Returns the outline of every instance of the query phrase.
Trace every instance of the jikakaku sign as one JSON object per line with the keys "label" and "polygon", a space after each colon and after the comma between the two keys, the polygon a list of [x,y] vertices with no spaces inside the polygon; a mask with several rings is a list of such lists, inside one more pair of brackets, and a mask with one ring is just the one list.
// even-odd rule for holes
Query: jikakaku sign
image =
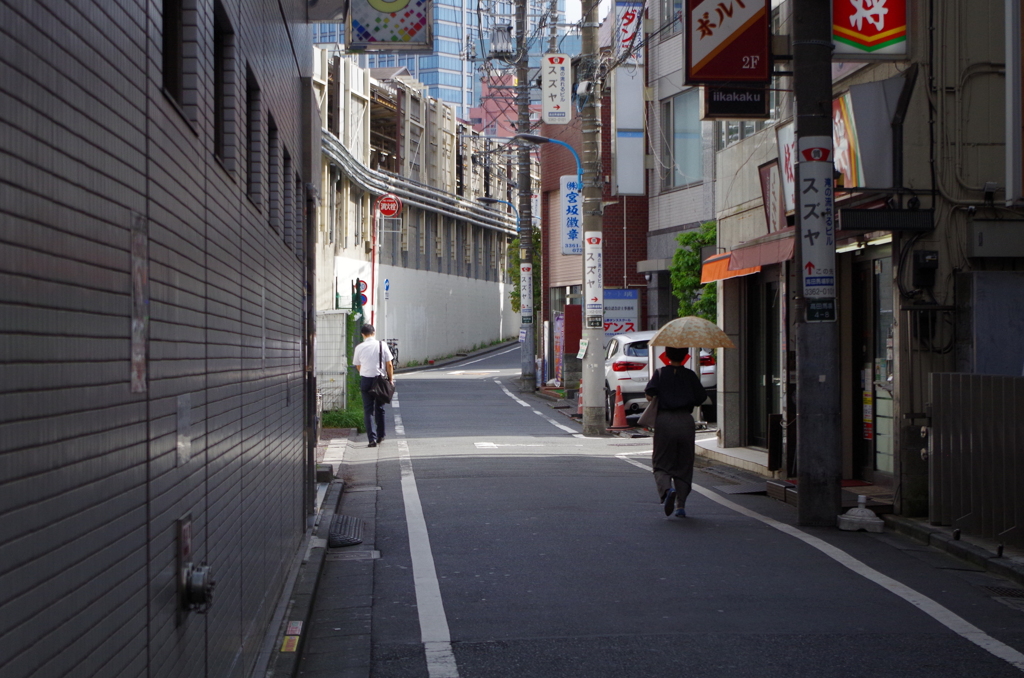
{"label": "jikakaku sign", "polygon": [[433,50],[432,21],[431,17],[433,0],[351,0],[346,38],[350,50],[357,51],[419,51],[430,54]]}
{"label": "jikakaku sign", "polygon": [[835,60],[904,59],[907,54],[907,0],[832,0],[834,56]]}

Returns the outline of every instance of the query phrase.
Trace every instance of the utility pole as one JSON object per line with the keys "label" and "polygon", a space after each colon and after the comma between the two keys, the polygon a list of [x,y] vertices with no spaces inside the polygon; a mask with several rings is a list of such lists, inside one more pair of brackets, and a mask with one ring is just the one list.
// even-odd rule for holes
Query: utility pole
{"label": "utility pole", "polygon": [[[518,185],[521,269],[520,289],[523,308],[533,308],[533,285],[542,283],[534,278],[534,264],[531,163],[531,148],[521,144],[518,149]],[[516,8],[516,25],[517,129],[518,133],[530,133],[530,95],[527,14],[528,0],[518,0]],[[524,335],[521,350],[521,372],[520,393],[534,392],[536,388],[536,335],[535,324],[536,308],[531,314],[523,313],[521,329]]]}
{"label": "utility pole", "polygon": [[835,304],[835,261],[833,192],[831,45],[830,4],[819,0],[793,0],[793,55],[796,114],[797,163],[795,261],[800,268],[795,303],[797,365],[797,410],[798,518],[801,525],[834,526],[841,509],[841,442],[839,346]]}
{"label": "utility pole", "polygon": [[583,172],[583,229],[584,233],[583,278],[583,305],[584,319],[582,336],[588,343],[582,366],[583,392],[583,433],[587,436],[605,435],[603,353],[604,324],[603,311],[603,267],[602,262],[603,234],[602,201],[602,176],[600,162],[601,124],[599,110],[602,93],[602,75],[599,68],[598,19],[599,0],[582,0],[582,51],[579,65],[577,99],[581,101],[582,148],[581,161]]}

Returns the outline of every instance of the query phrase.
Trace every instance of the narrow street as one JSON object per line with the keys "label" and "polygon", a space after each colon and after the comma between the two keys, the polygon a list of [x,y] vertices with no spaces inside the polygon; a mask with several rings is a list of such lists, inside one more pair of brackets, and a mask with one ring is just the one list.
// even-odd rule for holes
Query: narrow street
{"label": "narrow street", "polygon": [[389,409],[386,441],[368,449],[363,435],[347,445],[341,471],[346,484],[338,512],[364,519],[363,544],[328,551],[300,666],[300,676],[451,677],[843,676],[1019,676],[1024,669],[1024,612],[993,599],[994,590],[1020,587],[903,536],[796,528],[796,509],[762,495],[730,495],[718,489],[735,483],[736,473],[719,467],[698,467],[685,519],[664,517],[650,472],[650,439],[582,438],[579,425],[540,397],[518,394],[519,348],[513,347],[458,365],[398,375],[397,402]]}

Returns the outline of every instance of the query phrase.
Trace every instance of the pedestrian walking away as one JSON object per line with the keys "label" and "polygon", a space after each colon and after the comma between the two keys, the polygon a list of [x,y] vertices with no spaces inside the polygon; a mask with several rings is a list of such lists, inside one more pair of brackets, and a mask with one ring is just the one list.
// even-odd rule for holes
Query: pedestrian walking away
{"label": "pedestrian walking away", "polygon": [[385,376],[394,384],[393,356],[387,344],[375,338],[375,328],[369,324],[364,324],[361,329],[363,340],[353,351],[353,364],[360,372],[360,388],[363,404],[364,420],[369,446],[374,447],[385,439],[384,403],[378,402],[370,390],[377,376]]}
{"label": "pedestrian walking away", "polygon": [[698,376],[691,370],[682,365],[689,351],[684,348],[666,347],[665,353],[669,364],[657,370],[645,388],[648,401],[657,396],[658,409],[654,427],[654,447],[652,463],[658,494],[666,515],[686,516],[685,503],[691,490],[695,455],[695,423],[691,411],[704,402],[707,396]]}

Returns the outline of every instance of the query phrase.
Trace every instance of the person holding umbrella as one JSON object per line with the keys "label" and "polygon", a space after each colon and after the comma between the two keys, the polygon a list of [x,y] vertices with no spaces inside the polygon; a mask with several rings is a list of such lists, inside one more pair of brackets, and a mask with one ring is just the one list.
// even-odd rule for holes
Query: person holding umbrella
{"label": "person holding umbrella", "polygon": [[698,377],[693,371],[682,365],[688,354],[687,348],[666,347],[665,351],[669,364],[657,370],[645,389],[648,400],[658,397],[657,414],[654,430],[653,470],[659,495],[664,507],[665,515],[670,516],[674,511],[676,516],[685,517],[685,502],[691,490],[695,457],[695,423],[691,411],[706,400],[707,394]]}
{"label": "person holding umbrella", "polygon": [[644,390],[649,402],[657,397],[657,412],[654,425],[653,471],[659,496],[666,516],[686,517],[685,502],[691,490],[695,455],[695,423],[691,411],[706,400],[707,394],[697,374],[683,365],[689,352],[688,347],[734,347],[733,343],[717,326],[701,318],[691,316],[670,321],[651,340],[649,346],[664,346],[668,365],[656,370]]}

